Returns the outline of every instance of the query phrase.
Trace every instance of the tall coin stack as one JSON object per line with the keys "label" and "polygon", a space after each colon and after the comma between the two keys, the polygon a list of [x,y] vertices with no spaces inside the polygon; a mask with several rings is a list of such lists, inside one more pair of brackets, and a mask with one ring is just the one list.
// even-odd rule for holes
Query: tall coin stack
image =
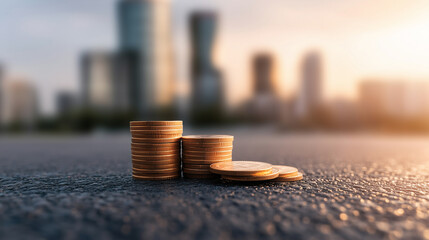
{"label": "tall coin stack", "polygon": [[130,121],[130,129],[132,137],[131,149],[132,157],[132,175],[134,179],[149,180],[164,180],[177,178],[181,176],[180,165],[180,142],[183,131],[183,125],[182,121]]}
{"label": "tall coin stack", "polygon": [[191,135],[182,137],[182,143],[183,151],[182,153],[183,169],[184,176],[188,178],[212,178],[217,176],[210,172],[210,165],[213,163],[224,162],[228,162],[232,161],[233,136],[225,135]]}

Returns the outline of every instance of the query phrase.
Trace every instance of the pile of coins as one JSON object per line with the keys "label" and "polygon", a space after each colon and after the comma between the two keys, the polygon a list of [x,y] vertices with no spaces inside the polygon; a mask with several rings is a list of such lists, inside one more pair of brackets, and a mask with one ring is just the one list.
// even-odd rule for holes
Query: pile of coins
{"label": "pile of coins", "polygon": [[279,182],[292,181],[302,180],[302,174],[298,172],[297,168],[286,166],[276,165],[274,166],[268,163],[263,162],[243,161],[232,161],[230,162],[225,162],[215,163],[210,165],[210,171],[215,174],[220,174],[223,179],[234,181],[240,181],[244,182],[249,181],[255,182],[256,181],[264,181],[271,180]]}
{"label": "pile of coins", "polygon": [[188,178],[212,178],[217,176],[210,172],[210,164],[217,163],[232,162],[233,136],[225,135],[190,135],[182,137],[182,145],[183,153],[182,151],[183,170],[184,176]]}
{"label": "pile of coins", "polygon": [[180,147],[180,142],[183,131],[183,126],[182,121],[130,121],[130,129],[132,137],[131,145],[132,161],[132,175],[134,179],[151,180],[164,180],[177,178],[181,176]]}

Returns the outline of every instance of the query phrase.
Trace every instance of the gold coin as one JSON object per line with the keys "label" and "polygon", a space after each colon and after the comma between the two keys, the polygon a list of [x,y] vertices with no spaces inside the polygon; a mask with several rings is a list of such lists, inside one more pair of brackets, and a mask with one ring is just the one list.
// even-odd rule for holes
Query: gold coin
{"label": "gold coin", "polygon": [[183,122],[181,121],[130,121],[130,126],[173,126],[171,125],[177,126],[175,125],[182,126],[183,124]]}
{"label": "gold coin", "polygon": [[[271,164],[263,162],[245,161],[230,161],[232,162],[227,162],[215,163],[210,166],[211,172],[214,173],[223,175],[246,176],[251,176],[260,174],[264,174],[268,172],[273,169]],[[277,174],[279,171],[277,169]]]}
{"label": "gold coin", "polygon": [[184,142],[199,143],[209,143],[228,142],[232,142],[234,138],[233,136],[227,135],[186,135],[188,136],[183,136],[183,140]]}
{"label": "gold coin", "polygon": [[180,164],[178,161],[177,163],[165,164],[139,164],[133,163],[132,166],[133,168],[140,169],[163,169],[176,168],[180,168]]}
{"label": "gold coin", "polygon": [[134,133],[130,135],[134,138],[139,138],[154,139],[158,139],[175,138],[179,138],[183,135],[181,134],[175,134],[165,135],[167,134],[161,135],[162,134],[157,135],[151,134],[153,135],[139,134],[134,134]]}
{"label": "gold coin", "polygon": [[165,173],[166,174],[179,172],[180,170],[180,168],[175,168],[157,169],[144,169],[132,168],[132,173],[136,175],[143,174],[161,174]]}
{"label": "gold coin", "polygon": [[299,172],[298,172],[296,173],[295,173],[291,175],[284,177],[280,177],[273,179],[273,181],[280,182],[288,182],[302,180],[303,178],[303,174]]}
{"label": "gold coin", "polygon": [[132,159],[139,160],[153,160],[170,159],[178,159],[181,157],[177,154],[161,155],[133,155],[132,153]]}
{"label": "gold coin", "polygon": [[222,151],[220,152],[227,151],[232,151],[233,149],[233,147],[232,146],[228,147],[190,147],[184,144],[183,149],[185,151],[194,151],[201,152],[199,151],[210,152],[215,152]]}
{"label": "gold coin", "polygon": [[132,154],[135,155],[168,155],[174,154],[179,155],[180,153],[180,149],[171,150],[167,151],[144,151],[131,149]]}
{"label": "gold coin", "polygon": [[176,131],[183,131],[183,126],[176,126],[172,125],[174,126],[130,126],[130,130],[132,131],[137,130],[148,130],[155,131],[159,130],[164,131],[171,131],[169,130]]}
{"label": "gold coin", "polygon": [[232,160],[232,155],[226,156],[197,156],[193,155],[183,154],[182,157],[185,160]]}
{"label": "gold coin", "polygon": [[180,176],[179,174],[166,176],[146,176],[134,175],[133,173],[132,177],[135,179],[140,180],[170,180],[179,178]]}
{"label": "gold coin", "polygon": [[183,155],[192,156],[204,157],[207,156],[232,156],[232,151],[214,151],[210,152],[202,151],[191,151],[183,150]]}
{"label": "gold coin", "polygon": [[233,159],[223,160],[191,160],[183,159],[183,163],[186,164],[210,164],[224,162],[231,162],[232,160]]}
{"label": "gold coin", "polygon": [[183,168],[183,172],[185,173],[192,174],[211,174],[211,172],[207,169],[195,169]]}
{"label": "gold coin", "polygon": [[222,175],[222,178],[225,179],[235,181],[262,181],[271,180],[277,178],[279,174],[279,170],[273,168],[271,172],[272,173],[264,174],[266,175],[250,176],[238,176]]}
{"label": "gold coin", "polygon": [[133,134],[138,134],[155,135],[163,135],[178,134],[182,134],[183,132],[183,130],[131,130],[130,132]]}
{"label": "gold coin", "polygon": [[279,177],[287,177],[298,172],[298,169],[294,167],[282,165],[273,165],[273,168],[275,168],[279,169]]}
{"label": "gold coin", "polygon": [[132,137],[132,143],[180,143],[180,137],[172,138],[138,138]]}
{"label": "gold coin", "polygon": [[200,143],[188,142],[182,141],[184,149],[191,148],[221,148],[228,147],[232,148],[233,147],[233,143],[231,142],[226,142],[208,143]]}
{"label": "gold coin", "polygon": [[183,166],[183,168],[201,169],[210,169],[210,164],[194,164],[184,163]]}
{"label": "gold coin", "polygon": [[220,176],[213,174],[190,174],[184,173],[184,177],[186,178],[193,179],[210,179],[217,178]]}
{"label": "gold coin", "polygon": [[131,147],[136,149],[145,150],[157,150],[162,151],[176,149],[180,149],[180,143],[160,143],[156,144],[140,143],[131,143]]}
{"label": "gold coin", "polygon": [[176,159],[164,159],[154,160],[150,160],[144,159],[146,160],[136,159],[132,159],[132,164],[135,165],[156,165],[173,164],[180,164],[180,159],[178,158]]}

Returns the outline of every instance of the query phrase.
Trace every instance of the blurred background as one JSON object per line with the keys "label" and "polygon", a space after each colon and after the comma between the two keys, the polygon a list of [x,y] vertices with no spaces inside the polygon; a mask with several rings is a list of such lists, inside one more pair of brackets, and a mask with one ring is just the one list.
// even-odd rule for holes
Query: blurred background
{"label": "blurred background", "polygon": [[24,1],[2,0],[0,4],[0,109],[1,131],[7,133],[59,132],[63,133],[88,132],[101,129],[107,131],[127,129],[130,120],[183,119],[185,124],[192,126],[271,126],[288,131],[376,131],[402,133],[429,133],[429,2],[425,0],[396,1],[344,0],[306,0],[302,1],[282,0],[263,1],[259,0],[215,0],[209,1],[187,0],[126,0]]}

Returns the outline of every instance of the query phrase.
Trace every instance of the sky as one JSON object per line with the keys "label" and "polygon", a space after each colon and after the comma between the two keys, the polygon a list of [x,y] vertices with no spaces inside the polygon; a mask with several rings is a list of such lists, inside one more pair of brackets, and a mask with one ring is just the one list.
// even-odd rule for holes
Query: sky
{"label": "sky", "polygon": [[[215,63],[223,73],[228,102],[232,105],[236,105],[251,96],[251,85],[250,64],[252,56],[260,51],[269,52],[276,58],[276,78],[279,91],[284,98],[291,97],[299,86],[300,72],[300,65],[305,54],[314,50],[320,52],[323,60],[324,91],[326,98],[356,98],[358,82],[365,78],[398,79],[429,81],[429,0],[375,0],[269,0],[213,0],[209,1],[191,0],[172,0],[172,26],[176,68],[179,94],[185,95],[190,92],[189,79],[189,38],[188,19],[189,13],[195,10],[212,10],[217,12],[219,20],[216,38],[215,55]],[[0,5],[0,63],[6,67],[9,76],[26,78],[36,86],[40,94],[42,109],[48,113],[54,110],[55,95],[62,90],[80,92],[79,58],[85,50],[114,50],[117,45],[115,14],[116,0],[75,0],[71,1],[35,0],[18,1],[14,0],[1,0]]]}

